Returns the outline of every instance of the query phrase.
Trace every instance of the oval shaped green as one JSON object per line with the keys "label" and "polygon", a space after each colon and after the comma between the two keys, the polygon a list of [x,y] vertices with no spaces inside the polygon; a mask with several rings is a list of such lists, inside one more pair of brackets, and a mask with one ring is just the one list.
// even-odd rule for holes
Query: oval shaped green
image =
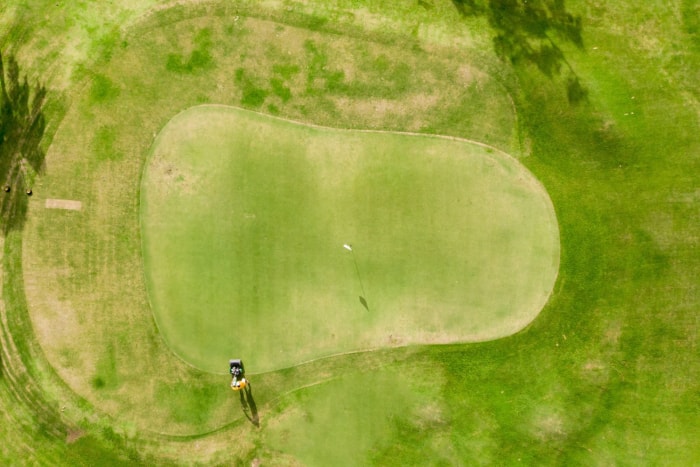
{"label": "oval shaped green", "polygon": [[330,129],[295,123],[231,107],[209,105],[193,107],[175,116],[156,138],[142,178],[141,221],[145,274],[154,315],[162,335],[175,353],[201,370],[226,372],[228,358],[243,358],[252,372],[263,372],[338,353],[402,345],[483,341],[510,335],[525,327],[541,310],[552,291],[559,265],[559,233],[552,204],[542,185],[516,159],[484,145],[448,138],[381,132]]}

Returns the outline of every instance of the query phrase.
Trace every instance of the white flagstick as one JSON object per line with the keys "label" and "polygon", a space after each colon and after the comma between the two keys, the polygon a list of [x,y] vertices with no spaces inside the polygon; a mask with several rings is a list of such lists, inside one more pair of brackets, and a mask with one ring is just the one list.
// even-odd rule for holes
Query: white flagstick
{"label": "white flagstick", "polygon": [[364,288],[364,286],[355,255],[351,245],[349,244],[343,244],[343,247],[347,250],[351,252],[357,276],[360,286],[362,294],[360,297],[360,301],[363,306],[369,311],[369,307],[366,300],[366,294]]}

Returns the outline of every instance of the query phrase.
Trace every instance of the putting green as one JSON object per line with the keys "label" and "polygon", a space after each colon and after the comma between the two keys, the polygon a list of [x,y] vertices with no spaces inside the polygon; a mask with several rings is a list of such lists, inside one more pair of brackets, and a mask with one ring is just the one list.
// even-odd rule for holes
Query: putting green
{"label": "putting green", "polygon": [[552,290],[559,264],[559,236],[552,204],[545,190],[521,164],[509,156],[474,143],[438,137],[328,129],[294,123],[230,107],[210,105],[193,107],[175,116],[156,138],[142,180],[141,219],[146,279],[155,318],[163,336],[175,353],[195,366],[211,372],[225,371],[229,357],[243,358],[256,373],[342,352],[398,345],[478,341],[499,338],[524,328],[540,311]]}

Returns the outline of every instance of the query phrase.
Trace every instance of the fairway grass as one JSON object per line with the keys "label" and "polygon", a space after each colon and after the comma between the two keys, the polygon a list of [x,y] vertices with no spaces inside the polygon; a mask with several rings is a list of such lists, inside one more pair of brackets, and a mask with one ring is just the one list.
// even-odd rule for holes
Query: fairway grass
{"label": "fairway grass", "polygon": [[[552,290],[559,263],[559,237],[553,207],[542,185],[516,160],[493,149],[465,141],[407,134],[333,130],[294,123],[227,106],[198,106],[176,115],[156,138],[145,173],[141,193],[141,222],[147,285],[157,323],[174,352],[203,371],[221,372],[228,358],[241,355],[258,371],[269,371],[331,354],[389,346],[480,341],[502,337],[520,330],[538,314]],[[341,246],[352,243],[352,252]]]}

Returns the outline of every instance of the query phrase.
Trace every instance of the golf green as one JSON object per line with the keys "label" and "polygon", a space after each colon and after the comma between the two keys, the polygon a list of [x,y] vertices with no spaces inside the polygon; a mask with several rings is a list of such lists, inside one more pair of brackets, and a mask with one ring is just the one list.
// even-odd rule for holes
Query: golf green
{"label": "golf green", "polygon": [[552,204],[542,185],[513,157],[472,142],[439,137],[323,128],[290,122],[231,107],[206,105],[191,108],[175,116],[156,137],[143,174],[141,197],[141,223],[145,272],[152,308],[161,333],[175,353],[194,366],[210,372],[226,372],[228,358],[243,358],[251,371],[262,372],[337,353],[391,346],[490,340],[518,332],[538,314],[552,290],[559,266],[558,228]]}

